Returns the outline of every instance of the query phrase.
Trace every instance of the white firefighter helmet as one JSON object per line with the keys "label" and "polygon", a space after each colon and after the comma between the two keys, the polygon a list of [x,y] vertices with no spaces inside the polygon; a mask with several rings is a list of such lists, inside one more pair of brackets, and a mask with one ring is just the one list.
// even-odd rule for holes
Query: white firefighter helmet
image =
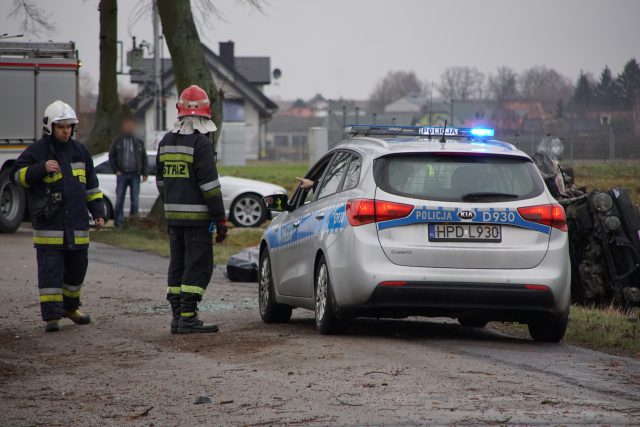
{"label": "white firefighter helmet", "polygon": [[45,109],[43,120],[44,127],[43,128],[45,134],[50,135],[52,132],[52,123],[67,124],[77,124],[78,122],[75,110],[68,104],[60,100],[56,100],[48,106]]}

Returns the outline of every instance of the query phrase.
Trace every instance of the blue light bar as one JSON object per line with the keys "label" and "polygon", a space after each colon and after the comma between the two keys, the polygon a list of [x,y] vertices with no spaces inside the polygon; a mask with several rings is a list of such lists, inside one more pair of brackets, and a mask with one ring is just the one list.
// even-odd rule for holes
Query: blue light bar
{"label": "blue light bar", "polygon": [[478,137],[493,137],[495,132],[494,133],[494,129],[486,128],[472,128],[471,130],[471,134]]}
{"label": "blue light bar", "polygon": [[353,135],[376,135],[399,136],[413,136],[428,137],[435,136],[456,137],[463,137],[480,139],[494,136],[494,129],[486,128],[475,128],[433,127],[411,126],[366,125],[347,125],[344,129],[346,133]]}

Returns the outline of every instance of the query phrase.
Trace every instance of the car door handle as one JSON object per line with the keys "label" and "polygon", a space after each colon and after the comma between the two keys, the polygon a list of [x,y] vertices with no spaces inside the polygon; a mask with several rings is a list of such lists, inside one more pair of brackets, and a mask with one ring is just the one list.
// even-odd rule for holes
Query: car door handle
{"label": "car door handle", "polygon": [[300,223],[299,221],[295,221],[293,224],[294,227],[298,227]]}
{"label": "car door handle", "polygon": [[325,214],[324,210],[323,212],[318,212],[315,217],[317,219],[323,219],[325,215]]}

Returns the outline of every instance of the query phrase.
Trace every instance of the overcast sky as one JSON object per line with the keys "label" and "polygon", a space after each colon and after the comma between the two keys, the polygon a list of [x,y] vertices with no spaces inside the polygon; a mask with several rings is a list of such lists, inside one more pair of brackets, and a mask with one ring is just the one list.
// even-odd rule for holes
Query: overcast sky
{"label": "overcast sky", "polygon": [[[487,73],[502,65],[507,65],[519,71],[534,65],[544,65],[555,68],[575,81],[581,69],[597,75],[608,64],[617,75],[627,60],[633,57],[640,59],[640,0],[386,0],[268,0],[262,12],[247,7],[243,0],[213,0],[224,16],[224,22],[213,16],[206,17],[212,28],[200,27],[202,40],[217,53],[219,41],[234,40],[237,56],[270,56],[272,68],[280,68],[283,74],[278,84],[265,89],[268,95],[281,99],[309,98],[318,92],[329,98],[367,98],[377,81],[390,70],[412,70],[423,80],[437,82],[445,67],[456,65],[474,66]],[[83,64],[83,71],[92,75],[97,88],[98,74],[98,0],[35,0],[50,16],[57,29],[54,34],[26,35],[25,40],[76,41]],[[130,49],[132,36],[152,41],[152,28],[150,11],[134,24],[131,19],[140,0],[120,0],[118,38]],[[19,21],[6,19],[13,0],[0,0],[0,34],[20,31]],[[128,84],[128,76],[120,77],[121,84]]]}

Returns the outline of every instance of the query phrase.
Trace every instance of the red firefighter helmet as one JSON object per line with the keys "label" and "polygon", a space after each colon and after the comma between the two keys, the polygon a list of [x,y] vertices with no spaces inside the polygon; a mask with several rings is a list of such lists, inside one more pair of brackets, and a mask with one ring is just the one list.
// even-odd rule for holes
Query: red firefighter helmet
{"label": "red firefighter helmet", "polygon": [[177,104],[178,114],[178,118],[189,116],[205,117],[209,119],[211,118],[211,105],[206,91],[196,85],[191,85],[191,86],[183,90]]}

